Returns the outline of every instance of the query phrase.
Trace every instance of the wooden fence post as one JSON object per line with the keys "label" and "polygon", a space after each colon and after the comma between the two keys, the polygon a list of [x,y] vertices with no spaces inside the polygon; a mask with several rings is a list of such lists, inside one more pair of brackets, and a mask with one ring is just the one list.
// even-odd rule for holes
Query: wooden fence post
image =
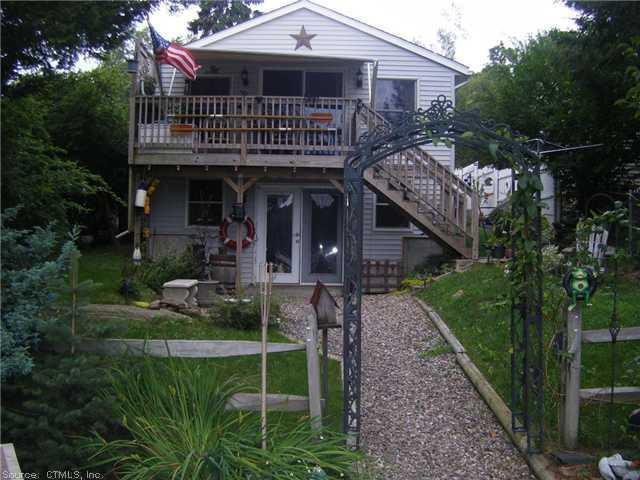
{"label": "wooden fence post", "polygon": [[582,341],[582,326],[581,303],[577,303],[573,309],[567,311],[566,338],[566,349],[563,364],[563,397],[561,417],[561,436],[563,445],[570,449],[576,449],[578,442],[580,395],[581,355]]}
{"label": "wooden fence post", "polygon": [[321,430],[322,426],[322,407],[320,385],[320,374],[317,344],[318,335],[317,322],[315,310],[310,304],[306,308],[305,317],[307,324],[307,334],[305,339],[307,350],[307,359],[309,402],[309,409],[312,428],[317,431]]}

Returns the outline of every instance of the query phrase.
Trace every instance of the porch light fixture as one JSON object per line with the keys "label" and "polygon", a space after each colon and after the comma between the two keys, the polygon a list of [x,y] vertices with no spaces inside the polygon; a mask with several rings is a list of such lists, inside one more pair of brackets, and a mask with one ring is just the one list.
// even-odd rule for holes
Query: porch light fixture
{"label": "porch light fixture", "polygon": [[363,73],[360,68],[359,68],[357,72],[356,73],[356,87],[358,88],[362,88],[363,86]]}
{"label": "porch light fixture", "polygon": [[132,74],[136,74],[138,71],[138,61],[134,58],[127,60],[127,73]]}
{"label": "porch light fixture", "polygon": [[246,68],[245,66],[241,72],[240,76],[242,84],[245,87],[247,87],[249,83],[248,72]]}

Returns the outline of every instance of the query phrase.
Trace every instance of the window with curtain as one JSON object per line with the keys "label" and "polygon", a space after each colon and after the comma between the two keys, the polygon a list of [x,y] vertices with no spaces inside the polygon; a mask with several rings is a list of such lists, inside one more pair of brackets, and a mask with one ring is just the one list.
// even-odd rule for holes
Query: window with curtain
{"label": "window with curtain", "polygon": [[375,97],[375,109],[389,121],[396,124],[402,117],[402,112],[415,110],[416,106],[416,81],[404,79],[377,79]]}

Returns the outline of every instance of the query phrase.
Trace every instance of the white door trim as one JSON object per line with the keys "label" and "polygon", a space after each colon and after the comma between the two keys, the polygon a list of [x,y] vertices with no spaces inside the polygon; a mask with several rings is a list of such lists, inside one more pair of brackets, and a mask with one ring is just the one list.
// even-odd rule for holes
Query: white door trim
{"label": "white door trim", "polygon": [[278,186],[263,186],[257,187],[257,232],[258,236],[257,245],[257,261],[258,265],[266,262],[267,220],[267,194],[282,194],[289,193],[293,194],[292,232],[291,273],[274,273],[273,283],[300,284],[301,254],[301,234],[302,206],[302,189],[296,186],[280,185]]}

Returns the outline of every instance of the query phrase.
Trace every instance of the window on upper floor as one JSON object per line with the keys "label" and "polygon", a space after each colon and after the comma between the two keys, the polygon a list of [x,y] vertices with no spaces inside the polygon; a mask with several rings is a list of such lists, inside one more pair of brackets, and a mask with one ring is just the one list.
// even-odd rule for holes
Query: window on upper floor
{"label": "window on upper floor", "polygon": [[382,229],[409,229],[411,225],[409,218],[403,211],[383,196],[379,194],[376,194],[375,213],[375,227]]}
{"label": "window on upper floor", "polygon": [[400,120],[404,111],[416,110],[416,81],[407,79],[397,79],[379,78],[376,83],[375,100],[375,109],[389,121],[394,123]]}
{"label": "window on upper floor", "polygon": [[343,77],[341,72],[314,72],[308,71],[305,75],[305,97],[343,97]]}
{"label": "window on upper floor", "polygon": [[262,75],[263,79],[262,91],[264,96],[303,96],[303,71],[299,70],[264,70]]}
{"label": "window on upper floor", "polygon": [[195,80],[188,82],[189,95],[201,95],[224,96],[231,94],[231,77],[227,76],[200,76]]}
{"label": "window on upper floor", "polygon": [[199,226],[219,226],[223,218],[223,189],[222,180],[189,180],[188,185],[188,206],[187,204],[188,225]]}

